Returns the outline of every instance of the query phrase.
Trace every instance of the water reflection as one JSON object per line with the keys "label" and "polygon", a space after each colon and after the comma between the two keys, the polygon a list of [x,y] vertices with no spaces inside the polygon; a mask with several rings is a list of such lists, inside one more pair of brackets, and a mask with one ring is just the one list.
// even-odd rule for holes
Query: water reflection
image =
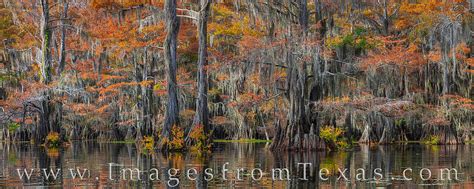
{"label": "water reflection", "polygon": [[[447,185],[447,188],[474,188],[473,145],[453,146],[425,146],[416,144],[385,146],[358,146],[349,151],[333,152],[301,152],[275,153],[268,150],[264,144],[248,144],[220,143],[216,145],[213,154],[179,153],[144,153],[139,151],[134,144],[110,144],[81,142],[72,144],[63,150],[47,149],[26,143],[16,144],[0,144],[1,157],[0,188],[36,186],[67,187],[81,187],[100,188],[104,187],[121,188],[170,188],[179,181],[177,188],[231,188],[235,187],[248,188],[367,188],[381,187],[419,188],[427,186]],[[454,175],[443,175],[440,170],[446,168],[457,168],[459,180],[454,180]],[[53,176],[57,169],[62,169],[61,174]],[[140,170],[139,180],[135,171]],[[284,168],[288,169],[289,179],[287,176]],[[403,171],[410,180],[405,180]],[[23,174],[22,180],[17,169]],[[25,176],[31,173],[30,180]],[[50,175],[46,178],[45,170]],[[78,178],[82,175],[83,179]]]}

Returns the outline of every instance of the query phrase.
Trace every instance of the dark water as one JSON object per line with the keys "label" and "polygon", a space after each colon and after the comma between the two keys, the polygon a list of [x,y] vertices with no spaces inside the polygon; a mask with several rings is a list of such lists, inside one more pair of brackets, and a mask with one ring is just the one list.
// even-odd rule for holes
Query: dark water
{"label": "dark water", "polygon": [[[134,144],[117,144],[75,143],[61,150],[47,149],[26,144],[0,144],[0,156],[0,188],[49,186],[55,188],[164,188],[168,186],[167,181],[171,181],[169,185],[174,185],[177,178],[180,182],[179,188],[320,188],[474,188],[474,145],[452,146],[427,146],[415,144],[371,147],[365,146],[356,146],[353,150],[340,152],[313,152],[299,153],[295,152],[275,153],[266,149],[266,144],[248,144],[220,143],[216,144],[212,155],[206,155],[194,153],[173,153],[165,154],[157,152],[151,154],[138,150]],[[61,173],[55,180],[52,176],[46,180],[44,173],[38,168],[49,168],[44,171],[62,169]],[[136,174],[132,179],[129,174],[123,180],[123,174],[127,168],[140,170],[140,181],[131,181],[138,179]],[[282,182],[277,174],[277,168],[287,168],[289,172],[291,181],[287,181],[284,173]],[[34,169],[30,178],[20,179],[17,169],[24,168],[29,172]],[[441,171],[445,168],[455,168],[458,172],[456,181],[454,170],[448,179],[447,171],[442,178]],[[76,168],[89,170],[81,180],[77,174]],[[170,168],[180,169],[176,177],[170,176],[167,172]],[[405,171],[407,177],[411,181],[403,180],[403,171],[409,169],[413,171]],[[222,169],[227,161],[225,179]],[[69,169],[75,170],[76,178],[74,179]],[[110,167],[109,162],[123,165]],[[157,174],[159,181],[150,181],[150,177],[157,180]],[[428,180],[421,180],[420,169],[423,177]],[[260,179],[260,170],[264,173]],[[321,170],[322,179],[318,178]],[[275,174],[272,179],[272,168]],[[362,171],[366,171],[363,179]],[[171,176],[175,173],[172,169]],[[237,176],[238,171],[241,181]]]}

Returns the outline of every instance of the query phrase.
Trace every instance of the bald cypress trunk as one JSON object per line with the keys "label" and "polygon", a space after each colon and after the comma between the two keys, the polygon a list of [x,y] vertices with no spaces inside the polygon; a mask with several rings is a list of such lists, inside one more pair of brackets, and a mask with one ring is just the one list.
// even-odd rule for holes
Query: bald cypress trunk
{"label": "bald cypress trunk", "polygon": [[59,63],[58,73],[60,74],[63,72],[65,65],[65,61],[66,55],[65,51],[66,45],[66,26],[65,26],[68,12],[68,5],[69,5],[67,0],[63,0],[63,12],[61,18],[61,42],[60,46]]}
{"label": "bald cypress trunk", "polygon": [[383,12],[382,19],[383,35],[388,35],[389,33],[389,18],[390,20],[388,13],[388,7],[387,0],[383,0],[382,3]]}
{"label": "bald cypress trunk", "polygon": [[[153,108],[152,107],[155,101],[153,93],[153,85],[149,85],[145,86],[141,86],[141,94],[144,98],[141,99],[142,103],[142,112],[141,119],[143,123],[141,133],[147,136],[151,136],[153,133],[153,118],[155,114],[155,112]],[[142,57],[143,55],[143,61],[144,65],[141,71],[142,71],[142,76],[141,80],[144,81],[148,81],[152,80],[153,77],[152,72],[151,74],[152,66],[152,65],[147,64],[148,58],[149,56],[146,48],[145,48]],[[149,78],[150,75],[152,78]]]}
{"label": "bald cypress trunk", "polygon": [[176,14],[176,10],[177,6],[176,0],[165,0],[166,28],[167,34],[164,45],[164,57],[168,72],[167,79],[168,100],[167,105],[165,123],[163,128],[162,135],[164,137],[170,138],[171,128],[179,123],[178,117],[179,116],[178,99],[177,95],[178,95],[176,75],[177,67],[177,37],[180,23],[179,19]]}
{"label": "bald cypress trunk", "polygon": [[41,8],[42,12],[41,19],[41,30],[40,28],[42,42],[41,40],[41,44],[42,55],[41,64],[41,72],[42,76],[41,79],[44,84],[48,84],[50,83],[52,78],[51,73],[51,61],[52,63],[51,56],[51,45],[52,31],[50,27],[50,18],[49,5],[48,0],[41,0]]}
{"label": "bald cypress trunk", "polygon": [[307,0],[299,0],[300,11],[299,12],[299,17],[300,25],[305,35],[307,34],[308,26],[308,18],[309,20],[307,5]]}
{"label": "bald cypress trunk", "polygon": [[314,0],[315,8],[316,12],[315,16],[316,20],[316,23],[320,21],[321,19],[322,21],[322,9],[321,0]]}
{"label": "bald cypress trunk", "polygon": [[[201,11],[199,15],[198,22],[199,47],[198,54],[198,71],[197,75],[198,87],[198,95],[196,103],[196,112],[191,130],[197,125],[201,125],[203,127],[204,133],[207,133],[209,129],[208,100],[207,96],[208,92],[208,79],[206,67],[208,65],[207,54],[207,22],[209,14],[211,0],[200,0],[200,9]],[[189,136],[188,138],[187,138],[189,143]]]}
{"label": "bald cypress trunk", "polygon": [[[289,103],[288,117],[286,127],[282,128],[278,125],[276,130],[276,134],[270,148],[277,150],[315,150],[324,148],[324,146],[319,139],[319,129],[314,125],[310,124],[306,114],[306,101],[308,100],[307,95],[308,91],[307,88],[308,84],[307,79],[307,66],[305,61],[300,62],[294,55],[294,51],[293,43],[289,43],[286,51],[287,73],[287,96]],[[299,0],[299,5],[300,11],[299,16],[300,26],[302,31],[301,36],[302,41],[304,41],[307,34],[308,26],[307,0]],[[291,29],[289,27],[287,37],[290,39],[294,38],[291,33]]]}
{"label": "bald cypress trunk", "polygon": [[[41,60],[41,79],[42,83],[46,85],[50,84],[52,77],[52,70],[51,45],[52,31],[50,25],[50,9],[48,0],[41,0],[41,24],[40,32],[42,41],[41,42],[42,59]],[[51,91],[47,88],[43,93],[40,102],[39,118],[40,118],[39,124],[36,129],[35,142],[40,143],[40,144],[45,143],[45,139],[48,133],[52,131],[59,133],[59,128],[56,121],[55,122],[57,116],[53,115],[55,108],[51,102]]]}

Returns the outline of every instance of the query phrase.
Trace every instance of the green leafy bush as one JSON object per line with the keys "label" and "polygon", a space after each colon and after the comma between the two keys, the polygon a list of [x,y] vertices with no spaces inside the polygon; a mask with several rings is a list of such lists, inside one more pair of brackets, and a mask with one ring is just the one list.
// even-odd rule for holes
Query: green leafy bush
{"label": "green leafy bush", "polygon": [[433,135],[431,135],[427,137],[421,142],[424,144],[432,145],[436,145],[440,144],[440,140],[439,136]]}
{"label": "green leafy bush", "polygon": [[344,131],[340,128],[335,128],[331,126],[325,126],[320,129],[320,138],[325,141],[325,142],[329,149],[334,150],[347,148],[350,146],[349,145],[346,140],[343,136]]}
{"label": "green leafy bush", "polygon": [[13,122],[12,122],[8,124],[8,131],[11,133],[15,132],[20,126],[20,124]]}

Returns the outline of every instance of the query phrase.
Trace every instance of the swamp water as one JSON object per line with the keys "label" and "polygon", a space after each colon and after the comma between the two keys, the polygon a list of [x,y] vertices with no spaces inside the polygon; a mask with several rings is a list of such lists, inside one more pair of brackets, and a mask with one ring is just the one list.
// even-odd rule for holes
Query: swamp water
{"label": "swamp water", "polygon": [[433,146],[416,144],[377,146],[356,145],[353,149],[347,151],[333,152],[272,152],[267,149],[268,143],[215,143],[212,155],[208,156],[191,153],[141,153],[134,144],[122,144],[83,142],[72,144],[60,150],[41,148],[28,143],[0,144],[0,188],[16,188],[44,186],[55,188],[166,188],[179,182],[178,188],[370,188],[474,188],[474,145]]}

